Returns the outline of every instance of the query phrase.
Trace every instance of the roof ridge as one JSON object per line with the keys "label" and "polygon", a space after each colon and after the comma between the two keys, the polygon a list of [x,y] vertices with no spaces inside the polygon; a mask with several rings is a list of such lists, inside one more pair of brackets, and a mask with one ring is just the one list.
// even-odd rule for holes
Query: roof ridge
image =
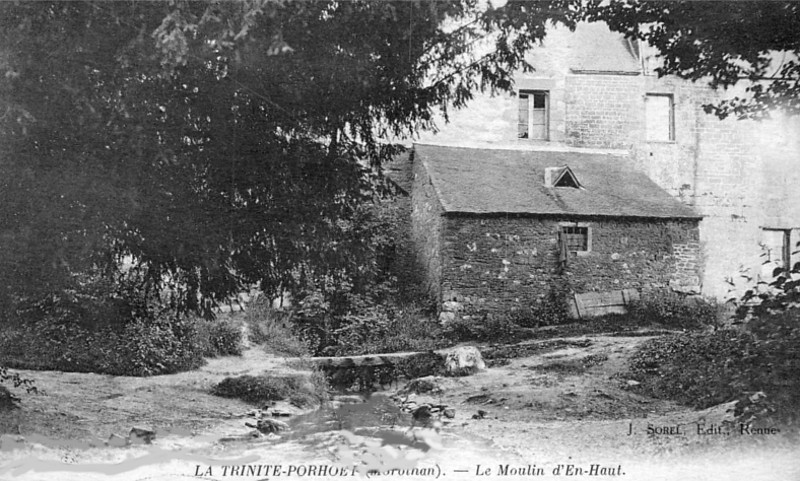
{"label": "roof ridge", "polygon": [[428,141],[424,142],[413,142],[412,148],[419,146],[458,148],[478,150],[506,150],[524,152],[567,152],[611,155],[628,156],[630,152],[626,149],[615,149],[593,148],[577,147],[561,144],[551,143],[547,145],[528,143],[505,142],[501,143],[461,142],[447,142],[449,141],[435,142]]}

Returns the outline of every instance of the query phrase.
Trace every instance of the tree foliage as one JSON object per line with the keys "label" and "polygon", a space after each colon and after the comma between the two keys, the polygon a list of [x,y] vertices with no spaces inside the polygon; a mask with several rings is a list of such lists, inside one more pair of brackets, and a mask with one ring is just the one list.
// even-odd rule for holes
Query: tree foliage
{"label": "tree foliage", "polygon": [[[501,6],[477,0],[423,1],[315,1],[261,0],[142,2],[138,1],[0,2],[0,272],[0,305],[81,289],[86,272],[112,273],[124,259],[133,259],[142,271],[136,288],[146,292],[168,289],[180,310],[208,311],[215,302],[256,283],[268,294],[299,289],[306,279],[348,279],[369,273],[370,243],[378,228],[365,228],[363,207],[383,191],[378,167],[401,150],[383,139],[409,139],[423,129],[435,129],[434,114],[465,106],[477,90],[502,91],[512,88],[514,73],[527,68],[525,53],[543,38],[550,22],[572,27],[578,19],[603,20],[616,30],[650,42],[664,53],[663,74],[673,73],[693,80],[709,77],[715,86],[726,87],[743,78],[752,81],[751,96],[711,107],[719,115],[757,116],[777,105],[794,113],[798,111],[797,3],[771,3],[510,1]],[[776,72],[774,51],[787,52]]]}
{"label": "tree foliage", "polygon": [[726,88],[742,83],[746,84],[746,94],[705,106],[706,110],[722,118],[732,115],[742,118],[763,118],[778,110],[797,115],[800,111],[800,3],[791,1],[745,1],[727,2],[705,1],[652,1],[642,2],[631,0],[606,2],[599,0],[593,0],[586,5],[585,18],[607,22],[610,28],[632,38],[642,40],[657,48],[664,63],[657,69],[659,75],[673,74],[693,81],[708,80],[713,88]]}
{"label": "tree foliage", "polygon": [[517,2],[496,10],[474,0],[439,2],[303,1],[253,0],[193,2],[179,0],[167,2],[114,1],[4,2],[0,6],[0,249],[0,299],[6,303],[81,288],[78,274],[94,269],[113,271],[126,257],[142,268],[141,290],[163,289],[171,281],[173,302],[182,309],[207,311],[214,303],[248,285],[258,284],[267,294],[295,288],[303,279],[357,274],[369,268],[359,262],[371,236],[357,222],[361,207],[382,192],[377,167],[400,150],[381,138],[409,138],[421,129],[431,129],[435,111],[464,106],[476,89],[501,90],[511,88],[513,72],[526,67],[523,54],[543,36],[548,20],[573,25],[577,1]]}

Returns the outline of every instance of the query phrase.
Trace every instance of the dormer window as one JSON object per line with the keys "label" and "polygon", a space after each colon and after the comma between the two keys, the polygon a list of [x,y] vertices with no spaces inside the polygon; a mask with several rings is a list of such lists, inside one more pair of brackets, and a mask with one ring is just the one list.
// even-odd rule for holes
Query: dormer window
{"label": "dormer window", "polygon": [[550,167],[545,169],[545,177],[544,182],[546,187],[553,187],[582,188],[582,187],[574,173],[567,165],[562,167]]}
{"label": "dormer window", "polygon": [[548,140],[549,108],[549,96],[547,91],[520,91],[518,95],[519,100],[518,131],[518,138],[522,139],[539,140]]}

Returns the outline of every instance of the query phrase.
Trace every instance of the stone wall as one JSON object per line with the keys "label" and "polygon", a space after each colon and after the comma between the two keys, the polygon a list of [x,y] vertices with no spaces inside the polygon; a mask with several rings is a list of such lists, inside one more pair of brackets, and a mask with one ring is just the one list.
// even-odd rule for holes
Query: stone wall
{"label": "stone wall", "polygon": [[697,221],[582,219],[580,225],[590,227],[591,249],[588,253],[570,254],[565,270],[559,267],[557,235],[564,222],[574,223],[575,219],[554,219],[530,217],[492,217],[446,216],[441,251],[442,306],[446,312],[458,308],[488,310],[504,310],[529,306],[545,296],[557,284],[578,293],[634,288],[644,291],[699,282],[700,270]]}
{"label": "stone wall", "polygon": [[629,148],[631,144],[631,132],[640,128],[642,123],[640,118],[643,100],[639,94],[641,90],[641,77],[629,75],[585,74],[566,76],[566,142],[571,145],[586,147],[617,148]]}
{"label": "stone wall", "polygon": [[392,221],[391,231],[387,233],[394,243],[394,250],[389,257],[380,266],[397,278],[405,296],[414,297],[417,293],[415,287],[418,283],[419,270],[414,260],[415,249],[411,237],[412,224],[411,220],[413,179],[412,164],[412,152],[409,151],[399,155],[392,161],[383,166],[385,175],[393,182],[394,194],[391,198],[382,199],[379,204],[380,214],[383,218]]}
{"label": "stone wall", "polygon": [[[728,279],[737,278],[743,268],[755,277],[772,269],[761,269],[763,228],[791,229],[792,251],[800,237],[800,118],[780,117],[759,122],[730,118],[723,120],[704,112],[703,105],[743,93],[736,90],[714,91],[701,83],[693,83],[672,77],[625,73],[581,73],[571,68],[572,57],[580,50],[574,42],[570,43],[570,31],[556,29],[548,33],[543,46],[534,50],[530,60],[536,71],[520,74],[516,80],[517,90],[546,90],[550,92],[550,142],[517,140],[517,104],[514,95],[478,96],[466,110],[451,113],[451,122],[437,136],[426,136],[421,140],[450,145],[484,144],[473,146],[530,149],[559,145],[582,148],[612,148],[627,151],[633,167],[646,174],[663,189],[702,215],[699,244],[691,247],[693,254],[705,263],[700,282],[704,294],[724,298],[728,296]],[[672,94],[674,109],[674,141],[647,141],[645,129],[645,98],[647,94]],[[800,262],[800,253],[794,253],[791,262]],[[687,286],[695,281],[685,280]]]}
{"label": "stone wall", "polygon": [[413,250],[413,268],[416,272],[423,293],[436,302],[441,296],[441,251],[442,215],[443,209],[434,190],[431,180],[427,172],[419,161],[413,162],[412,158],[413,180],[411,211],[411,242]]}

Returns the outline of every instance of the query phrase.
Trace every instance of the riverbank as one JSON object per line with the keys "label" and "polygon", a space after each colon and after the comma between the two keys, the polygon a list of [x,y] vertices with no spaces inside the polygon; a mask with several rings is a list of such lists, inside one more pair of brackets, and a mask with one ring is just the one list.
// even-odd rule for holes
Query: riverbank
{"label": "riverbank", "polygon": [[[451,479],[497,479],[501,477],[561,479],[568,469],[576,469],[573,479],[624,477],[631,479],[721,479],[782,480],[799,478],[800,466],[795,459],[797,443],[779,434],[740,434],[727,404],[699,411],[632,393],[624,374],[627,357],[647,336],[587,336],[551,341],[543,348],[529,344],[514,347],[512,356],[490,359],[488,369],[472,376],[431,379],[434,389],[419,393],[402,391],[403,385],[367,398],[351,395],[338,397],[334,406],[315,412],[303,411],[285,402],[272,408],[287,413],[290,430],[280,435],[257,435],[244,423],[253,421],[253,405],[210,395],[210,388],[225,377],[256,374],[291,375],[299,373],[297,365],[254,347],[241,356],[212,359],[200,370],[172,375],[134,378],[72,373],[24,371],[46,394],[25,396],[21,409],[2,415],[3,442],[0,454],[0,479],[105,479],[156,480],[203,476],[207,479],[328,479],[315,466],[392,469],[431,468]],[[454,410],[452,419],[436,414],[429,423],[412,427],[412,417],[397,406],[399,401],[445,405]],[[126,436],[133,426],[144,426],[158,433],[152,444],[107,445],[108,440]],[[400,475],[398,470],[387,479],[429,479],[429,471]],[[259,474],[258,465],[281,465],[279,476]],[[769,471],[764,470],[763,455],[770,459]],[[233,470],[232,466],[247,466],[250,471]],[[698,434],[698,429],[710,430],[710,434]]]}

